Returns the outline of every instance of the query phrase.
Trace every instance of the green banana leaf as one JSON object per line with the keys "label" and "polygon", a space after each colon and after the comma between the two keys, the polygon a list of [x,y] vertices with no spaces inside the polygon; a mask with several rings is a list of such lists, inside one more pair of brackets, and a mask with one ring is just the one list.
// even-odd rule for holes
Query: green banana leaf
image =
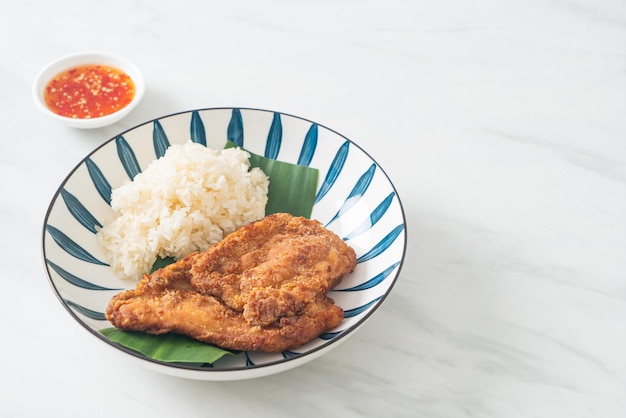
{"label": "green banana leaf", "polygon": [[170,256],[164,258],[158,257],[157,258],[155,262],[152,266],[150,272],[150,274],[157,270],[175,262],[175,258],[174,258]]}
{"label": "green banana leaf", "polygon": [[[246,150],[250,155],[250,166],[260,168],[269,178],[268,200],[265,213],[267,215],[283,212],[289,213],[295,216],[311,217],[318,181],[319,171],[315,168],[293,164],[271,159],[258,155]],[[225,148],[237,147],[233,142],[227,141]]]}
{"label": "green banana leaf", "polygon": [[[318,181],[318,169],[269,159],[246,150],[250,155],[250,165],[261,169],[269,178],[268,200],[265,215],[283,212],[290,213],[295,216],[311,217]],[[138,352],[149,358],[165,362],[194,363],[200,364],[213,363],[223,356],[237,354],[237,352],[225,350],[213,345],[203,343],[182,335],[171,333],[160,335],[154,335],[146,333],[121,331],[116,328],[107,328],[99,331],[108,339],[134,351]],[[174,257],[157,258],[151,269],[151,273],[174,262]],[[234,143],[228,141],[225,148],[235,147]]]}
{"label": "green banana leaf", "polygon": [[153,335],[141,332],[136,332],[122,331],[116,328],[107,328],[99,331],[105,336],[112,341],[138,352],[150,358],[161,361],[166,362],[198,363],[199,364],[212,363],[225,355],[233,355],[238,352],[228,351],[215,346],[200,342],[183,335],[172,333],[160,335]]}

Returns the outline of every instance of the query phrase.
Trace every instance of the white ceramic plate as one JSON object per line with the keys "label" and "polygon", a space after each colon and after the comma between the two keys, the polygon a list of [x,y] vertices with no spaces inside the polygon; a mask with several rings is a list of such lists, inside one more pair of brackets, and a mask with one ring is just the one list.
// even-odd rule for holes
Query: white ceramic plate
{"label": "white ceramic plate", "polygon": [[[332,130],[306,119],[267,110],[236,108],[212,108],[182,112],[150,121],[122,133],[106,142],[88,155],[70,172],[57,191],[46,214],[43,230],[43,256],[46,270],[54,292],[73,318],[82,326],[116,351],[148,367],[170,375],[203,380],[237,380],[269,375],[301,365],[327,352],[351,335],[379,308],[391,290],[401,269],[406,249],[406,225],[402,206],[393,184],[378,164],[354,142]],[[356,250],[358,263],[354,272],[344,278],[339,286],[328,294],[345,310],[344,318],[338,327],[295,350],[278,353],[246,352],[233,356],[226,356],[210,365],[171,364],[152,360],[109,341],[98,331],[112,326],[104,317],[104,311],[111,297],[124,289],[135,287],[135,283],[115,277],[94,234],[104,219],[111,216],[110,191],[133,177],[164,152],[170,144],[192,141],[222,149],[228,139],[255,153],[287,162],[311,166],[319,170],[318,190],[311,218],[317,219],[340,236]]]}

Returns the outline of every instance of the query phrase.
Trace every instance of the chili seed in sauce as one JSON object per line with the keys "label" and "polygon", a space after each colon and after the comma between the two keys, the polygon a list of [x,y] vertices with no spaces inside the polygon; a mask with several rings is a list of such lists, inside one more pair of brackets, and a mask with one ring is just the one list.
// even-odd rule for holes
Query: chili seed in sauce
{"label": "chili seed in sauce", "polygon": [[67,117],[81,119],[97,118],[111,114],[121,109],[129,104],[135,95],[135,86],[131,78],[124,72],[116,68],[104,65],[85,65],[72,68],[57,75],[47,84],[44,94],[44,98],[47,105],[54,113]]}

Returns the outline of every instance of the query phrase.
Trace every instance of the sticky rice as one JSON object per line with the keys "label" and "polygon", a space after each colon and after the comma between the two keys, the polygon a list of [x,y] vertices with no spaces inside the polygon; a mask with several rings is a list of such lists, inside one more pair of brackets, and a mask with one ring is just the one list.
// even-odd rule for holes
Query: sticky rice
{"label": "sticky rice", "polygon": [[258,168],[250,169],[248,153],[238,148],[215,150],[193,142],[188,142],[183,145],[171,145],[164,156],[153,162],[131,181],[113,190],[111,204],[115,216],[97,232],[97,236],[115,273],[123,279],[137,280],[149,272],[157,257],[172,257],[179,259],[195,251],[202,251],[240,227],[264,217],[269,181],[266,175]]}

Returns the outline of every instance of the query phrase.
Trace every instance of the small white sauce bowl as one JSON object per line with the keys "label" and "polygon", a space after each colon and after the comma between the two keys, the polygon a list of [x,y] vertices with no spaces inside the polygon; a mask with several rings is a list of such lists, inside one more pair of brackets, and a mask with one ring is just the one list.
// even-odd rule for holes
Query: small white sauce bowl
{"label": "small white sauce bowl", "polygon": [[[33,100],[38,108],[45,114],[54,119],[74,128],[90,129],[102,127],[113,124],[128,115],[141,101],[145,92],[145,80],[140,70],[131,62],[121,57],[112,54],[97,52],[83,52],[65,56],[52,62],[42,70],[35,78],[32,89]],[[48,108],[45,102],[44,96],[46,85],[56,76],[60,73],[71,68],[84,65],[104,65],[116,68],[126,73],[132,80],[135,86],[135,94],[131,102],[126,106],[111,114],[94,118],[71,118],[57,114]]]}

